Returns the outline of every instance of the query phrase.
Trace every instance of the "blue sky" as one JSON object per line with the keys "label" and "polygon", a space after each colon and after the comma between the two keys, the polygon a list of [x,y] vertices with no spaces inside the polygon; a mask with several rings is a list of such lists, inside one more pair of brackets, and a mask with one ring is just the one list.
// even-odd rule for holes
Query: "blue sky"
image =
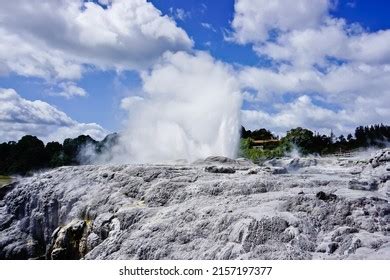
{"label": "blue sky", "polygon": [[[52,87],[43,80],[30,77],[26,78],[12,73],[6,76],[0,76],[0,87],[13,88],[22,96],[28,99],[40,99],[56,106],[73,118],[82,122],[96,122],[111,131],[116,131],[122,128],[120,120],[123,116],[123,112],[118,111],[120,101],[125,95],[124,90],[139,87],[140,83],[137,72],[131,71],[117,75],[115,71],[94,71],[83,76],[79,83],[88,93],[88,97],[67,99],[48,94]],[[252,51],[250,46],[239,46],[223,41],[223,31],[229,28],[229,21],[232,21],[234,1],[176,1],[150,1],[163,13],[170,16],[174,16],[170,9],[183,9],[191,14],[183,20],[176,19],[177,25],[183,28],[194,40],[196,49],[209,51],[216,58],[232,63],[246,64],[250,65],[259,63],[259,59]],[[216,32],[202,27],[201,22],[211,24]],[[206,42],[211,42],[211,46],[207,46]]]}
{"label": "blue sky", "polygon": [[[245,112],[243,119],[244,125],[251,127],[264,126],[278,133],[286,130],[289,125],[267,124],[268,119],[279,119],[281,123],[291,116],[299,106],[312,106],[314,115],[325,115],[317,123],[312,120],[297,119],[291,122],[291,126],[298,124],[325,131],[332,129],[341,132],[346,132],[360,122],[389,122],[388,114],[382,112],[384,108],[372,108],[379,113],[352,121],[345,116],[346,113],[362,115],[362,108],[350,104],[349,99],[356,100],[366,97],[351,85],[342,92],[323,85],[333,80],[324,80],[321,86],[286,85],[283,89],[274,89],[276,85],[270,85],[265,88],[261,83],[254,85],[257,75],[264,80],[262,69],[266,69],[269,75],[284,73],[294,79],[297,72],[302,70],[301,64],[307,62],[299,50],[287,59],[281,59],[274,55],[275,46],[270,45],[270,50],[263,47],[274,42],[271,37],[261,39],[255,34],[244,34],[247,22],[233,25],[236,14],[233,0],[216,1],[180,0],[150,0],[155,9],[166,15],[194,42],[188,49],[188,41],[179,39],[171,46],[166,47],[167,52],[185,49],[189,52],[203,51],[235,69],[242,85],[242,92],[253,96],[244,99],[242,108]],[[117,62],[95,62],[93,55],[86,60],[78,63],[83,67],[82,74],[69,77],[51,77],[34,70],[19,70],[21,66],[0,56],[0,88],[14,89],[21,98],[30,101],[40,100],[51,105],[79,124],[96,123],[108,132],[121,131],[128,112],[120,108],[122,100],[126,97],[140,94],[143,81],[140,77],[140,73],[149,67],[154,67],[150,63],[146,66],[117,66]],[[317,0],[324,2],[331,2],[324,13],[326,18],[334,20],[345,20],[344,26],[338,27],[352,41],[365,40],[367,34],[378,34],[382,37],[379,42],[387,42],[390,47],[387,34],[379,34],[383,30],[390,29],[390,2],[383,0],[343,0],[335,1]],[[350,58],[348,54],[328,54],[323,51],[312,59],[319,59],[320,55],[347,61],[352,70],[344,69],[328,61],[323,66],[329,77],[335,67],[340,71],[346,71],[360,80],[356,69],[361,69],[363,64],[370,68],[376,77],[367,76],[367,80],[377,79],[383,81],[388,74],[388,52],[382,47],[383,55],[378,58],[364,59],[365,52]],[[7,22],[7,17],[0,22],[0,34],[17,34],[22,42],[32,43],[37,38],[54,53],[56,45],[48,31],[47,36],[40,34],[39,23],[30,28]],[[294,34],[294,27],[299,31],[312,29],[316,30],[326,26],[336,27],[337,23],[321,23],[304,27],[299,23],[284,27],[283,22],[272,23],[268,25],[281,30],[276,39]],[[65,97],[61,93],[64,83],[74,85],[86,92],[85,96],[72,95]],[[3,12],[18,10],[23,17],[23,7],[28,1],[18,0]],[[387,84],[373,88],[383,101],[388,101],[389,92],[384,90]],[[355,37],[345,32],[357,24],[360,29]],[[255,10],[262,11],[262,1],[254,1]],[[308,72],[306,66],[304,76],[317,75],[322,79],[320,73]],[[346,119],[332,128],[332,119]],[[370,94],[369,104],[376,106],[375,100]],[[284,52],[289,52],[293,49],[286,43]],[[253,22],[267,27],[268,22]],[[362,84],[362,89],[370,88],[369,84]],[[43,17],[49,15],[44,13],[40,15],[38,10],[37,15]],[[67,49],[61,49],[61,53],[67,54]],[[299,59],[300,66],[293,64]],[[126,48],[133,48],[131,42]],[[243,4],[243,12],[248,7]],[[314,63],[324,63],[321,59]],[[74,52],[68,56],[74,58]],[[350,84],[355,83],[352,77]],[[82,56],[90,56],[84,52]],[[0,50],[6,50],[7,45]],[[39,4],[35,9],[40,10]]]}

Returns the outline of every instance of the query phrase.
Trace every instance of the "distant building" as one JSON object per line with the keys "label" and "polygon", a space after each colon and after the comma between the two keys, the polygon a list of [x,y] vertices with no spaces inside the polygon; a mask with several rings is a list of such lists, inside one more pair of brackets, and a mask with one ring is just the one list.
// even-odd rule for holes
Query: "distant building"
{"label": "distant building", "polygon": [[251,147],[254,149],[264,150],[265,149],[272,149],[279,145],[280,141],[279,139],[269,139],[267,140],[252,140],[251,143]]}

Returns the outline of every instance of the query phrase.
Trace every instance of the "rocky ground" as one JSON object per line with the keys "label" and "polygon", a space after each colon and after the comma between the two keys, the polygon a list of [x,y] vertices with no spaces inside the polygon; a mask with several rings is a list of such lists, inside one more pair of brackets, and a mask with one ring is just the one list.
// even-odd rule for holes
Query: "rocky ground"
{"label": "rocky ground", "polygon": [[258,166],[243,160],[214,157],[193,164],[96,166],[63,167],[24,178],[0,189],[0,259],[232,259],[390,259],[390,149],[380,151],[374,156],[347,158],[287,158],[271,160]]}

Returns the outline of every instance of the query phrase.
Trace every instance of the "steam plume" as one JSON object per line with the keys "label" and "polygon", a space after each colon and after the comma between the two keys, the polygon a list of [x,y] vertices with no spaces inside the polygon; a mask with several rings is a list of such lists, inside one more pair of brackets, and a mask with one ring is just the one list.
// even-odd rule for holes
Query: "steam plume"
{"label": "steam plume", "polygon": [[119,140],[119,145],[114,154],[113,162],[136,162],[141,163],[174,161],[180,159],[191,161],[213,155],[232,157],[236,156],[239,138],[241,97],[238,84],[235,78],[233,69],[219,61],[215,61],[211,56],[203,52],[192,54],[180,52],[174,54],[170,53],[165,54],[159,63],[153,67],[150,71],[142,73],[143,89],[143,96],[135,96],[124,99],[122,103],[129,112],[129,124]]}

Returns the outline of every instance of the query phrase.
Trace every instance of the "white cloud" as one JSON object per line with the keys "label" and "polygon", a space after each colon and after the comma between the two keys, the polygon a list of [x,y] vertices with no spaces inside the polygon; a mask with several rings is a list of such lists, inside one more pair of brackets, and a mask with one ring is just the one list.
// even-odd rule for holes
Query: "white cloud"
{"label": "white cloud", "polygon": [[216,32],[216,30],[213,26],[212,24],[204,22],[201,22],[201,26],[206,29],[210,30],[214,32]]}
{"label": "white cloud", "polygon": [[63,112],[45,102],[38,100],[32,101],[25,99],[18,95],[16,91],[12,89],[4,89],[0,88],[0,129],[2,132],[0,136],[0,142],[7,141],[12,141],[19,140],[23,135],[30,134],[38,137],[45,142],[50,141],[61,141],[69,137],[76,137],[82,134],[87,134],[96,139],[101,140],[108,132],[99,125],[95,123],[80,123],[72,119]]}
{"label": "white cloud", "polygon": [[208,8],[206,4],[205,3],[201,3],[200,6],[200,10],[203,15],[205,12],[206,12]]}
{"label": "white cloud", "polygon": [[69,82],[63,82],[59,83],[58,87],[62,90],[61,91],[57,93],[52,94],[54,95],[58,95],[64,97],[68,99],[72,98],[76,96],[83,97],[87,96],[87,92],[82,88],[78,86],[73,82],[67,81]]}
{"label": "white cloud", "polygon": [[[247,125],[257,124],[261,127],[267,127],[272,128],[279,133],[298,125],[319,130],[323,128],[332,129],[338,133],[351,132],[357,125],[386,122],[390,121],[390,112],[387,108],[390,103],[390,66],[373,66],[362,64],[350,64],[339,66],[325,74],[318,71],[286,68],[277,72],[267,69],[261,69],[253,67],[247,67],[240,70],[239,77],[242,87],[251,90],[244,94],[244,98],[253,104],[260,106],[267,106],[277,112],[273,116],[261,111],[258,114],[245,112]],[[286,93],[296,98],[295,102],[289,103],[285,106],[281,106]],[[314,94],[322,104],[314,106],[307,95]],[[337,109],[330,110],[323,108],[324,106]],[[258,121],[254,120],[257,115]]]}
{"label": "white cloud", "polygon": [[177,27],[174,21],[167,16],[163,16],[151,3],[144,0],[123,0],[101,1],[108,7],[105,9],[96,3],[79,0],[50,0],[34,1],[18,0],[10,1],[0,0],[0,73],[14,72],[20,75],[38,77],[46,79],[65,79],[70,80],[80,78],[85,70],[85,65],[91,65],[100,69],[113,69],[117,70],[142,69],[150,65],[163,53],[168,50],[174,51],[190,49],[193,43],[184,30]]}
{"label": "white cloud", "polygon": [[274,95],[281,95],[287,92],[292,92],[296,93],[309,91],[320,90],[321,88],[321,77],[317,72],[304,70],[297,70],[289,68],[276,71],[270,69],[253,67],[243,67],[239,73],[239,78],[243,88],[255,89],[259,100],[270,101],[274,98]]}
{"label": "white cloud", "polygon": [[259,100],[268,100],[277,96],[281,96],[286,93],[302,94],[315,93],[322,95],[324,99],[341,104],[348,104],[350,100],[358,96],[372,97],[376,97],[380,96],[384,98],[390,99],[389,93],[390,81],[388,78],[390,74],[390,68],[388,65],[380,66],[372,66],[365,64],[347,64],[333,67],[332,70],[326,73],[313,69],[302,69],[291,67],[286,67],[276,71],[269,69],[250,67],[242,67],[239,73],[239,77],[243,88],[255,89]]}
{"label": "white cloud", "polygon": [[265,41],[270,38],[270,32],[277,31],[285,32],[293,30],[309,28],[318,26],[324,19],[331,4],[329,0],[275,0],[271,1],[267,0],[235,0],[235,11],[234,18],[232,22],[232,26],[234,30],[233,39],[239,43],[243,44],[248,43],[256,43]]}
{"label": "white cloud", "polygon": [[191,15],[191,13],[180,8],[173,9],[175,8],[171,7],[170,8],[169,10],[173,17],[176,19],[183,21],[190,17]]}
{"label": "white cloud", "polygon": [[[298,67],[311,67],[318,65],[326,67],[334,65],[335,61],[371,64],[390,64],[390,49],[388,45],[390,38],[390,30],[382,30],[375,32],[367,32],[358,24],[347,24],[344,19],[332,17],[328,12],[333,3],[329,0],[301,0],[297,1],[281,0],[272,1],[258,0],[254,1],[244,0],[236,0],[234,20],[232,24],[234,40],[239,43],[252,43],[255,51],[261,56],[267,56],[274,61]],[[307,21],[308,17],[313,19]]]}
{"label": "white cloud", "polygon": [[243,125],[248,128],[253,129],[262,127],[266,127],[277,134],[282,135],[287,131],[292,128],[300,126],[309,128],[318,132],[328,134],[331,130],[337,134],[341,134],[352,133],[357,126],[378,123],[378,120],[390,119],[390,113],[387,109],[387,105],[376,99],[360,98],[351,102],[351,105],[344,109],[334,110],[328,109],[314,104],[312,99],[306,95],[302,95],[290,103],[282,104],[274,104],[274,108],[278,110],[274,113],[268,113],[261,110],[243,110],[242,115]]}
{"label": "white cloud", "polygon": [[[239,72],[240,85],[247,90],[243,97],[252,103],[252,108],[270,106],[272,113],[245,110],[243,114],[248,125],[256,124],[271,127],[280,132],[298,125],[320,130],[322,128],[332,129],[338,132],[349,132],[357,125],[384,122],[388,122],[390,117],[384,104],[390,104],[390,49],[387,44],[390,40],[390,30],[382,30],[375,32],[368,32],[358,24],[347,24],[344,19],[331,17],[329,10],[334,5],[332,1],[290,1],[286,0],[270,1],[262,1],[236,0],[232,39],[241,44],[250,43],[258,56],[269,58],[273,67],[242,67]],[[321,105],[315,105],[309,96],[316,96]],[[283,105],[284,100],[290,100],[287,104]]]}
{"label": "white cloud", "polygon": [[283,104],[277,104],[278,112],[274,113],[267,113],[262,111],[244,110],[242,112],[243,124],[250,128],[257,128],[265,126],[278,134],[283,134],[291,128],[300,126],[309,127],[318,131],[329,132],[331,128],[335,131],[339,132],[345,129],[345,122],[350,123],[351,119],[343,110],[337,112],[314,105],[310,97],[305,95],[302,95],[291,103]]}
{"label": "white cloud", "polygon": [[122,99],[120,105],[121,109],[123,109],[129,111],[135,106],[145,100],[143,98],[139,96],[130,96]]}
{"label": "white cloud", "polygon": [[297,67],[310,67],[317,65],[327,67],[335,63],[328,58],[336,59],[343,62],[365,63],[368,64],[390,64],[390,50],[387,46],[390,39],[390,30],[387,30],[370,33],[358,30],[358,33],[351,34],[350,26],[346,24],[344,20],[330,19],[319,28],[313,29],[297,30],[280,35],[275,42],[268,42],[254,46],[255,51],[260,55],[266,55],[276,61],[286,61]]}

